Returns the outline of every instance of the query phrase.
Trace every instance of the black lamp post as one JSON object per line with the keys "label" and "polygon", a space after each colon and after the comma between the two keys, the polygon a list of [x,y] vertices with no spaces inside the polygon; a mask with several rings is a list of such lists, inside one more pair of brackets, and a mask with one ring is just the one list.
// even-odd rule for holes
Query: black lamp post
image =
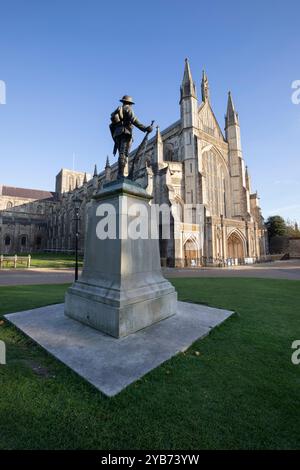
{"label": "black lamp post", "polygon": [[225,264],[225,254],[224,237],[224,218],[223,214],[220,215],[221,223],[221,232],[222,250],[222,265],[224,268]]}
{"label": "black lamp post", "polygon": [[78,279],[78,250],[79,232],[79,222],[80,218],[79,216],[80,206],[82,201],[76,196],[73,202],[74,202],[75,212],[75,281],[79,280]]}

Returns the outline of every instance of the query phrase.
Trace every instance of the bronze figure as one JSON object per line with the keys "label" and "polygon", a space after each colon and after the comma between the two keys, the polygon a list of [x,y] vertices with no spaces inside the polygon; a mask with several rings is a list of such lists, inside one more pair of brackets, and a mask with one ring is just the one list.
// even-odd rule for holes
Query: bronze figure
{"label": "bronze figure", "polygon": [[114,147],[113,154],[116,155],[117,151],[119,152],[118,163],[118,179],[124,178],[124,171],[133,139],[132,138],[132,130],[133,126],[148,134],[153,130],[152,125],[146,126],[139,122],[133,111],[132,106],[134,103],[132,97],[125,94],[121,100],[123,106],[119,106],[111,115],[111,119],[110,130],[115,144]]}

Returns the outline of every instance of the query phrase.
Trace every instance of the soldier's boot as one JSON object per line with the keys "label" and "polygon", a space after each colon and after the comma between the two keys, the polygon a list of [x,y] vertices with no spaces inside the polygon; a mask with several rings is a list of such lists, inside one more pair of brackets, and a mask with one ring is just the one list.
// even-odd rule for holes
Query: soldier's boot
{"label": "soldier's boot", "polygon": [[120,179],[124,178],[124,172],[126,164],[126,156],[123,154],[122,153],[119,157],[118,162],[118,173],[117,178]]}

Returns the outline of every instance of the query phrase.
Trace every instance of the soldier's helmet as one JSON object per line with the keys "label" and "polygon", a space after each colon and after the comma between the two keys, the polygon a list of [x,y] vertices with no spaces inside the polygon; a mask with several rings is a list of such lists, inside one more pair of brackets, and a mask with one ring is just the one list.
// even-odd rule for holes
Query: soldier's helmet
{"label": "soldier's helmet", "polygon": [[132,97],[128,95],[124,95],[120,100],[122,103],[127,104],[135,104]]}

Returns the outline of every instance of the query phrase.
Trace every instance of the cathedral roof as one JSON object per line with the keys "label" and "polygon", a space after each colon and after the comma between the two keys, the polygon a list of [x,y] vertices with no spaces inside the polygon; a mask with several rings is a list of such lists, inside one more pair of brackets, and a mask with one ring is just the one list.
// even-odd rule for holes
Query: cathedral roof
{"label": "cathedral roof", "polygon": [[53,199],[55,195],[55,193],[53,192],[41,190],[22,188],[7,186],[3,185],[2,187],[2,191],[1,192],[3,196],[18,197],[26,199],[38,200],[47,199]]}

